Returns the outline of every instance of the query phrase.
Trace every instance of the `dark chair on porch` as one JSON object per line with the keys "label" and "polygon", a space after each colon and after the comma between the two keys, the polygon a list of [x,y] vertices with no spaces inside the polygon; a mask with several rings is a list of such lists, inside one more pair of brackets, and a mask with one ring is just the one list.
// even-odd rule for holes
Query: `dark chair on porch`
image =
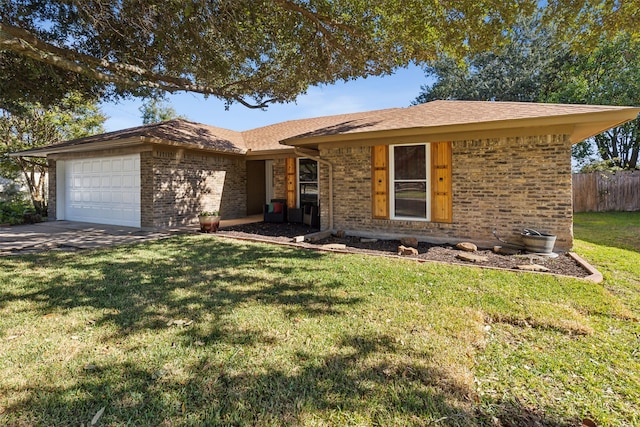
{"label": "dark chair on porch", "polygon": [[288,213],[287,214],[289,223],[297,223],[299,224],[303,222],[303,209],[301,208],[289,208],[287,209]]}
{"label": "dark chair on porch", "polygon": [[286,199],[272,199],[270,203],[265,205],[264,210],[264,222],[274,222],[281,223],[286,221],[287,217],[287,210]]}

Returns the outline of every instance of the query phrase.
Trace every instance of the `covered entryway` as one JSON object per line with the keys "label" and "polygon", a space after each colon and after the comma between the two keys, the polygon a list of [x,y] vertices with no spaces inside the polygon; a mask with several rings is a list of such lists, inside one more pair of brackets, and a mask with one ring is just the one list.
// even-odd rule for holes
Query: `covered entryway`
{"label": "covered entryway", "polygon": [[247,207],[246,214],[250,216],[251,215],[262,214],[266,200],[266,186],[265,181],[266,161],[262,160],[256,161],[246,161],[246,168],[247,177],[246,181],[247,201]]}
{"label": "covered entryway", "polygon": [[57,194],[64,194],[63,200],[58,200],[58,212],[63,207],[64,220],[137,227],[141,226],[140,204],[140,154],[127,155],[68,160],[58,163],[58,174],[63,173],[65,179],[58,182],[64,182],[64,191]]}

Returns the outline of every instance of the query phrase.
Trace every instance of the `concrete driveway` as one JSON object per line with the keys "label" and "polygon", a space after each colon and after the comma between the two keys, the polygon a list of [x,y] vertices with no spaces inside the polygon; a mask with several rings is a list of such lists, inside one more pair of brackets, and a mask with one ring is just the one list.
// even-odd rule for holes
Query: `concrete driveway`
{"label": "concrete driveway", "polygon": [[[91,249],[165,238],[177,234],[198,233],[198,225],[179,227],[163,230],[145,230],[137,228],[69,221],[53,221],[28,225],[8,226],[0,227],[0,256],[15,254],[35,253],[49,250],[68,251]],[[221,221],[221,228],[238,224],[262,221],[262,215],[258,215],[239,219]]]}
{"label": "concrete driveway", "polygon": [[181,233],[198,232],[195,227],[183,228],[168,230],[143,230],[136,228],[68,221],[53,221],[27,225],[22,225],[6,227],[0,227],[0,255],[32,253],[50,250],[71,251],[75,250],[90,249],[164,238]]}

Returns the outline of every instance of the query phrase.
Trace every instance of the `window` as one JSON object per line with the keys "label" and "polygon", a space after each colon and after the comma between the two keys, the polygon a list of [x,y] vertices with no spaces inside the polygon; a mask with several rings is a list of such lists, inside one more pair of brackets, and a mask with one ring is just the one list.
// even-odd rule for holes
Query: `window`
{"label": "window", "polygon": [[429,148],[427,144],[420,144],[416,145],[399,145],[391,146],[390,158],[391,174],[391,214],[393,218],[403,219],[404,218],[429,220],[430,193],[429,188]]}
{"label": "window", "polygon": [[298,194],[299,207],[301,207],[308,204],[316,206],[318,205],[318,163],[314,160],[310,159],[300,158],[298,161],[298,185],[299,189]]}
{"label": "window", "polygon": [[452,200],[452,143],[444,141],[419,144],[378,145],[371,148],[371,183],[372,217],[376,219],[392,219],[451,223],[453,219]]}

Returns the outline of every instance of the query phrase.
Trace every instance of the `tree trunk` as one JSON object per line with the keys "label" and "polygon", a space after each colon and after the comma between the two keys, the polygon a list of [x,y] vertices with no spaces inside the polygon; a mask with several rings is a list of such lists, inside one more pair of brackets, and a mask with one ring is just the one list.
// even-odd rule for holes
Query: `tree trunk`
{"label": "tree trunk", "polygon": [[26,181],[30,196],[36,213],[43,217],[47,217],[47,207],[45,179],[47,172],[47,165],[38,165],[28,161],[23,158],[19,158],[20,166]]}

